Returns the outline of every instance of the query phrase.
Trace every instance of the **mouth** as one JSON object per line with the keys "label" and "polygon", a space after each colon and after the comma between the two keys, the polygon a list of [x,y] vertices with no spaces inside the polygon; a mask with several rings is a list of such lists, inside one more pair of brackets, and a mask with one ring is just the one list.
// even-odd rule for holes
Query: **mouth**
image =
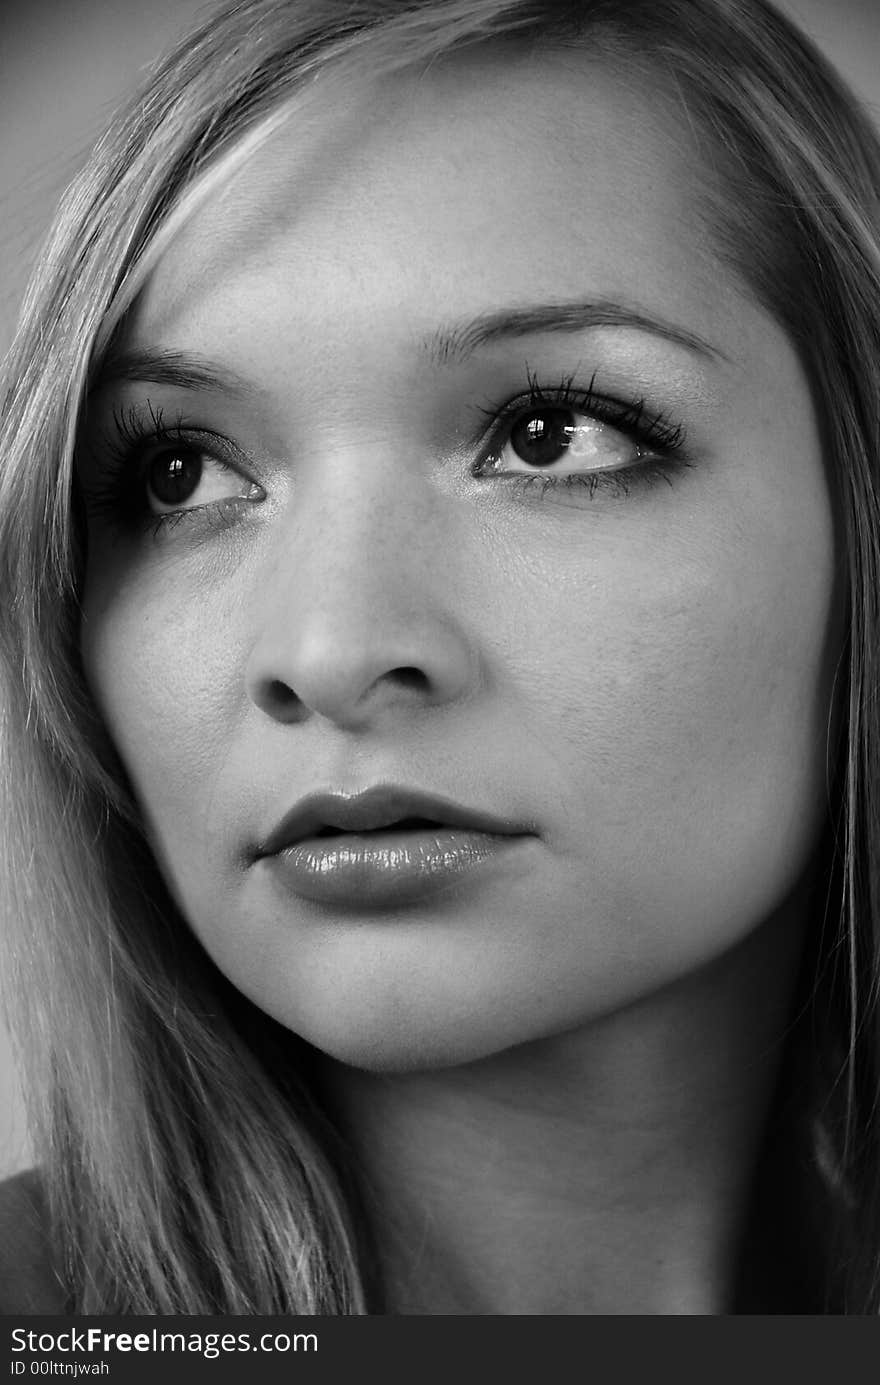
{"label": "mouth", "polygon": [[314,795],[300,802],[277,825],[257,854],[278,884],[301,898],[343,909],[390,908],[434,897],[466,878],[485,878],[488,866],[535,837],[535,828],[416,791],[390,786],[380,786],[357,795]]}
{"label": "mouth", "polygon": [[393,785],[379,785],[356,794],[316,793],[299,800],[276,824],[256,851],[256,858],[277,854],[307,840],[320,840],[352,834],[365,836],[384,833],[441,833],[456,829],[498,836],[534,834],[534,825],[520,823],[419,790]]}

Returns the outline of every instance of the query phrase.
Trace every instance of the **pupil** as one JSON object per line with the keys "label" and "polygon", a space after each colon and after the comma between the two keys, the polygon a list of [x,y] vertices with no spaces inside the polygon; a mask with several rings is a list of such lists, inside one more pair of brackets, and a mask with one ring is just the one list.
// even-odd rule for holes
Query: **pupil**
{"label": "pupil", "polygon": [[547,466],[560,459],[570,444],[575,425],[573,414],[569,410],[553,409],[529,414],[518,421],[511,430],[510,441],[515,452],[520,459],[536,466]]}
{"label": "pupil", "polygon": [[149,468],[148,475],[149,487],[156,499],[165,504],[176,505],[190,498],[201,478],[202,470],[201,459],[197,453],[181,450],[172,452],[166,452],[154,459]]}

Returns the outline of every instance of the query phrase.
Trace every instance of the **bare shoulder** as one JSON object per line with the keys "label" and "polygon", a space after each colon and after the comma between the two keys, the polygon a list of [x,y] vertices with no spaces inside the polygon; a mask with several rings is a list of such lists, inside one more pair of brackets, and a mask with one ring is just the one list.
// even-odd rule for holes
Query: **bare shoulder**
{"label": "bare shoulder", "polygon": [[52,1269],[48,1219],[39,1170],[28,1170],[0,1183],[0,1313],[7,1315],[28,1314],[60,1314],[65,1311],[62,1289]]}

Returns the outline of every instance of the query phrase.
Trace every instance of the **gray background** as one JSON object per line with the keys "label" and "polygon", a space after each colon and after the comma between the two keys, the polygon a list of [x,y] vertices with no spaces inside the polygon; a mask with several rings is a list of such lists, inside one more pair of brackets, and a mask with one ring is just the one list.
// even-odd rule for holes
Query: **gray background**
{"label": "gray background", "polygon": [[[22,0],[17,6],[7,5],[0,27],[0,354],[8,348],[27,275],[59,194],[101,130],[111,110],[136,79],[140,69],[212,6],[185,0]],[[880,123],[880,0],[777,0],[816,40],[847,77]],[[0,1025],[0,1177],[28,1164],[29,1156],[20,1091],[7,1036]]]}

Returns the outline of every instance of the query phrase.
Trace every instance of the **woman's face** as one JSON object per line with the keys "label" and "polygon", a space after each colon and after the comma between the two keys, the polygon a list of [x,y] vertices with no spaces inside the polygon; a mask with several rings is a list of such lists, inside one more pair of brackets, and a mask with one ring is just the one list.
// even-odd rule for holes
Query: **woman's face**
{"label": "woman's face", "polygon": [[[659,99],[577,58],[480,56],[391,83],[309,128],[295,122],[190,221],[159,264],[128,323],[124,352],[91,402],[83,477],[92,508],[81,642],[89,681],[138,798],[161,869],[184,915],[219,968],[260,1007],[325,1051],[355,1065],[392,1068],[463,1061],[579,1026],[644,997],[723,954],[777,910],[803,874],[824,819],[826,724],[836,652],[833,524],[814,412],[804,374],[789,341],[716,258],[698,213],[699,174],[689,125]],[[349,794],[394,783],[505,819],[520,831],[460,874],[447,871],[401,888],[326,872],[309,893],[280,857],[258,852],[298,800],[317,792]]]}

